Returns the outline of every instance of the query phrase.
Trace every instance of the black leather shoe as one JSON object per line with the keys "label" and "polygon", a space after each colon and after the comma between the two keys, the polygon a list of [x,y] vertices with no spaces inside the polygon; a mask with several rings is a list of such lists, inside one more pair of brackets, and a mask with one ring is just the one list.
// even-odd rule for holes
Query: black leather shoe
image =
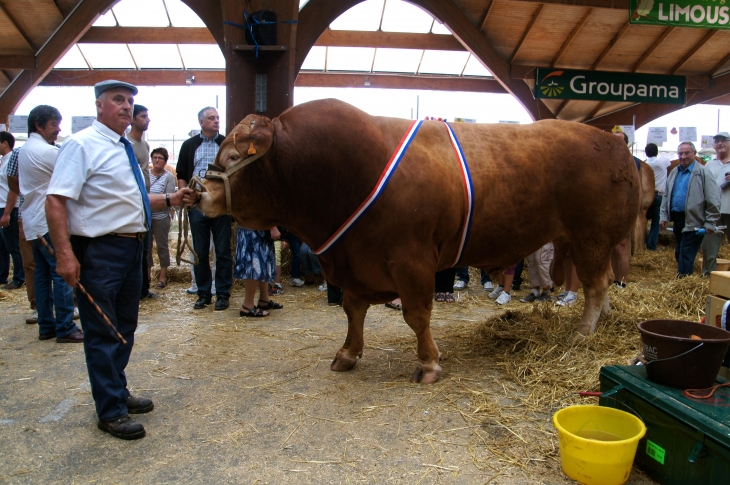
{"label": "black leather shoe", "polygon": [[121,439],[130,440],[138,439],[145,436],[145,430],[142,424],[135,421],[128,416],[123,417],[113,421],[99,421],[97,427],[101,430],[107,432],[116,437]]}
{"label": "black leather shoe", "polygon": [[57,337],[56,340],[57,343],[84,343],[84,333],[80,330],[76,331],[63,337]]}
{"label": "black leather shoe", "polygon": [[211,302],[211,297],[202,296],[195,302],[194,307],[194,309],[202,309],[206,307],[206,305],[210,304]]}
{"label": "black leather shoe", "polygon": [[225,310],[229,308],[229,300],[226,298],[222,297],[218,297],[216,300],[215,307],[213,308],[217,311],[220,311]]}
{"label": "black leather shoe", "polygon": [[127,406],[129,414],[141,414],[149,412],[154,409],[154,404],[152,400],[148,398],[132,396],[130,395],[127,399]]}
{"label": "black leather shoe", "polygon": [[39,334],[39,340],[43,341],[44,340],[49,340],[55,338],[56,338],[56,334],[54,331],[53,333]]}

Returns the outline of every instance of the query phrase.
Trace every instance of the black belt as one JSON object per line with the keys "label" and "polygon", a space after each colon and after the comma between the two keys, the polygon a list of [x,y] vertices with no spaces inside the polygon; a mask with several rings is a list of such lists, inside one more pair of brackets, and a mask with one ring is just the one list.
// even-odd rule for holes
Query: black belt
{"label": "black belt", "polygon": [[147,233],[146,231],[142,232],[130,233],[109,233],[109,235],[121,237],[137,239],[139,241],[144,241],[145,237],[146,237]]}
{"label": "black belt", "polygon": [[663,196],[664,194],[664,193],[659,191],[655,191],[655,195],[659,195]]}

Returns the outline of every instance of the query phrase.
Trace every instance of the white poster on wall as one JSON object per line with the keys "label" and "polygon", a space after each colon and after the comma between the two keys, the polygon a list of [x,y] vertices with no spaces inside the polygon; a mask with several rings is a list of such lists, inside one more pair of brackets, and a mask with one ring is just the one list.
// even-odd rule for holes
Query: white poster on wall
{"label": "white poster on wall", "polygon": [[692,142],[697,142],[697,131],[696,127],[679,127],[679,142],[685,142],[687,141]]}
{"label": "white poster on wall", "polygon": [[713,135],[702,135],[701,140],[701,149],[713,148]]}
{"label": "white poster on wall", "polygon": [[0,123],[0,131],[7,131],[7,127],[6,124],[2,123]]}
{"label": "white poster on wall", "polygon": [[627,135],[629,139],[629,143],[632,144],[635,142],[635,129],[633,125],[619,125],[623,132]]}
{"label": "white poster on wall", "polygon": [[661,147],[663,143],[667,141],[667,127],[649,127],[648,130],[647,140],[647,144],[652,143],[656,144],[657,146]]}
{"label": "white poster on wall", "polygon": [[72,116],[72,124],[71,128],[72,134],[74,134],[86,128],[91,126],[96,119],[96,116]]}
{"label": "white poster on wall", "polygon": [[20,133],[27,134],[28,130],[28,115],[9,115],[9,133]]}

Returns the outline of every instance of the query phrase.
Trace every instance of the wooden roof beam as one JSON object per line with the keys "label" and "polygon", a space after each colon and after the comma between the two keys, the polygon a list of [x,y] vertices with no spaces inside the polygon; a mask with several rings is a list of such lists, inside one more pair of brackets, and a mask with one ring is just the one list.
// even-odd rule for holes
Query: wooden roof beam
{"label": "wooden roof beam", "polygon": [[333,46],[389,48],[438,50],[463,51],[467,49],[452,35],[408,33],[387,32],[377,31],[373,32],[353,31],[343,31],[327,29],[323,32],[314,45],[319,46]]}
{"label": "wooden roof beam", "polygon": [[490,12],[495,2],[495,0],[488,0],[488,1],[482,21],[481,20],[479,31],[484,32]]}
{"label": "wooden roof beam", "polygon": [[31,55],[0,55],[0,69],[36,69],[36,58]]}
{"label": "wooden roof beam", "polygon": [[182,27],[91,27],[78,42],[81,43],[105,43],[144,44],[215,44],[216,42],[209,30],[204,27],[192,28]]}
{"label": "wooden roof beam", "polygon": [[557,119],[569,102],[570,101],[572,101],[569,99],[564,99],[555,111],[555,115]]}
{"label": "wooden roof beam", "polygon": [[37,48],[32,41],[20,27],[15,19],[7,9],[3,3],[0,3],[0,9],[5,15],[13,26],[17,31],[23,38],[28,46],[34,54],[37,52]]}
{"label": "wooden roof beam", "polygon": [[674,27],[667,27],[664,31],[647,50],[635,64],[630,72],[636,72],[645,61],[659,46],[666,38],[670,34],[674,31]]}
{"label": "wooden roof beam", "polygon": [[693,56],[715,35],[719,32],[719,29],[713,29],[708,31],[704,37],[697,43],[693,47],[672,69],[671,72],[672,75],[676,74],[691,58]]}
{"label": "wooden roof beam", "polygon": [[596,70],[599,65],[605,58],[628,30],[631,24],[628,21],[619,31],[616,35],[598,57],[589,70]]}
{"label": "wooden roof beam", "polygon": [[561,48],[554,58],[551,63],[551,67],[555,68],[566,51],[582,28],[588,18],[592,12],[594,8],[588,8],[586,12],[563,44]]}
{"label": "wooden roof beam", "polygon": [[728,54],[712,68],[709,75],[712,77],[716,77],[722,74],[726,74],[730,72],[730,68],[726,69],[724,72],[720,70],[730,61],[730,54]]}
{"label": "wooden roof beam", "polygon": [[541,12],[545,5],[541,3],[538,6],[524,32],[519,42],[510,58],[508,62],[509,64],[513,64],[531,31],[534,25],[538,19]]}
{"label": "wooden roof beam", "polygon": [[595,118],[598,113],[605,107],[606,103],[606,101],[600,101],[596,106],[586,117],[583,122],[586,122],[591,120]]}
{"label": "wooden roof beam", "polygon": [[[347,87],[438,90],[495,93],[506,93],[505,89],[496,81],[492,79],[450,76],[405,75],[362,73],[343,73],[299,72],[295,85],[299,87]],[[39,85],[46,86],[91,86],[100,81],[112,78],[142,86],[185,86],[187,80],[194,76],[193,85],[225,86],[225,70],[164,70],[160,69],[122,70],[59,70],[51,71]]]}

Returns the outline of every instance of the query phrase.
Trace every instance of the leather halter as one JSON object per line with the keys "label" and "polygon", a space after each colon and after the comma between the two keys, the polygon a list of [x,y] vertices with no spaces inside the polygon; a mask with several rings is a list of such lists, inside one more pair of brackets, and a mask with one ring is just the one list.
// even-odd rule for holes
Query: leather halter
{"label": "leather halter", "polygon": [[[261,157],[269,150],[265,150],[248,157],[241,160],[232,165],[228,170],[214,164],[209,164],[204,179],[222,180],[224,183],[226,202],[227,215],[231,215],[232,211],[230,181],[230,176]],[[206,192],[207,190],[198,176],[193,176],[190,181],[189,187],[193,190],[200,193]],[[237,133],[234,133],[234,138],[233,142],[239,154],[243,157],[243,155],[236,146],[236,137]]]}

